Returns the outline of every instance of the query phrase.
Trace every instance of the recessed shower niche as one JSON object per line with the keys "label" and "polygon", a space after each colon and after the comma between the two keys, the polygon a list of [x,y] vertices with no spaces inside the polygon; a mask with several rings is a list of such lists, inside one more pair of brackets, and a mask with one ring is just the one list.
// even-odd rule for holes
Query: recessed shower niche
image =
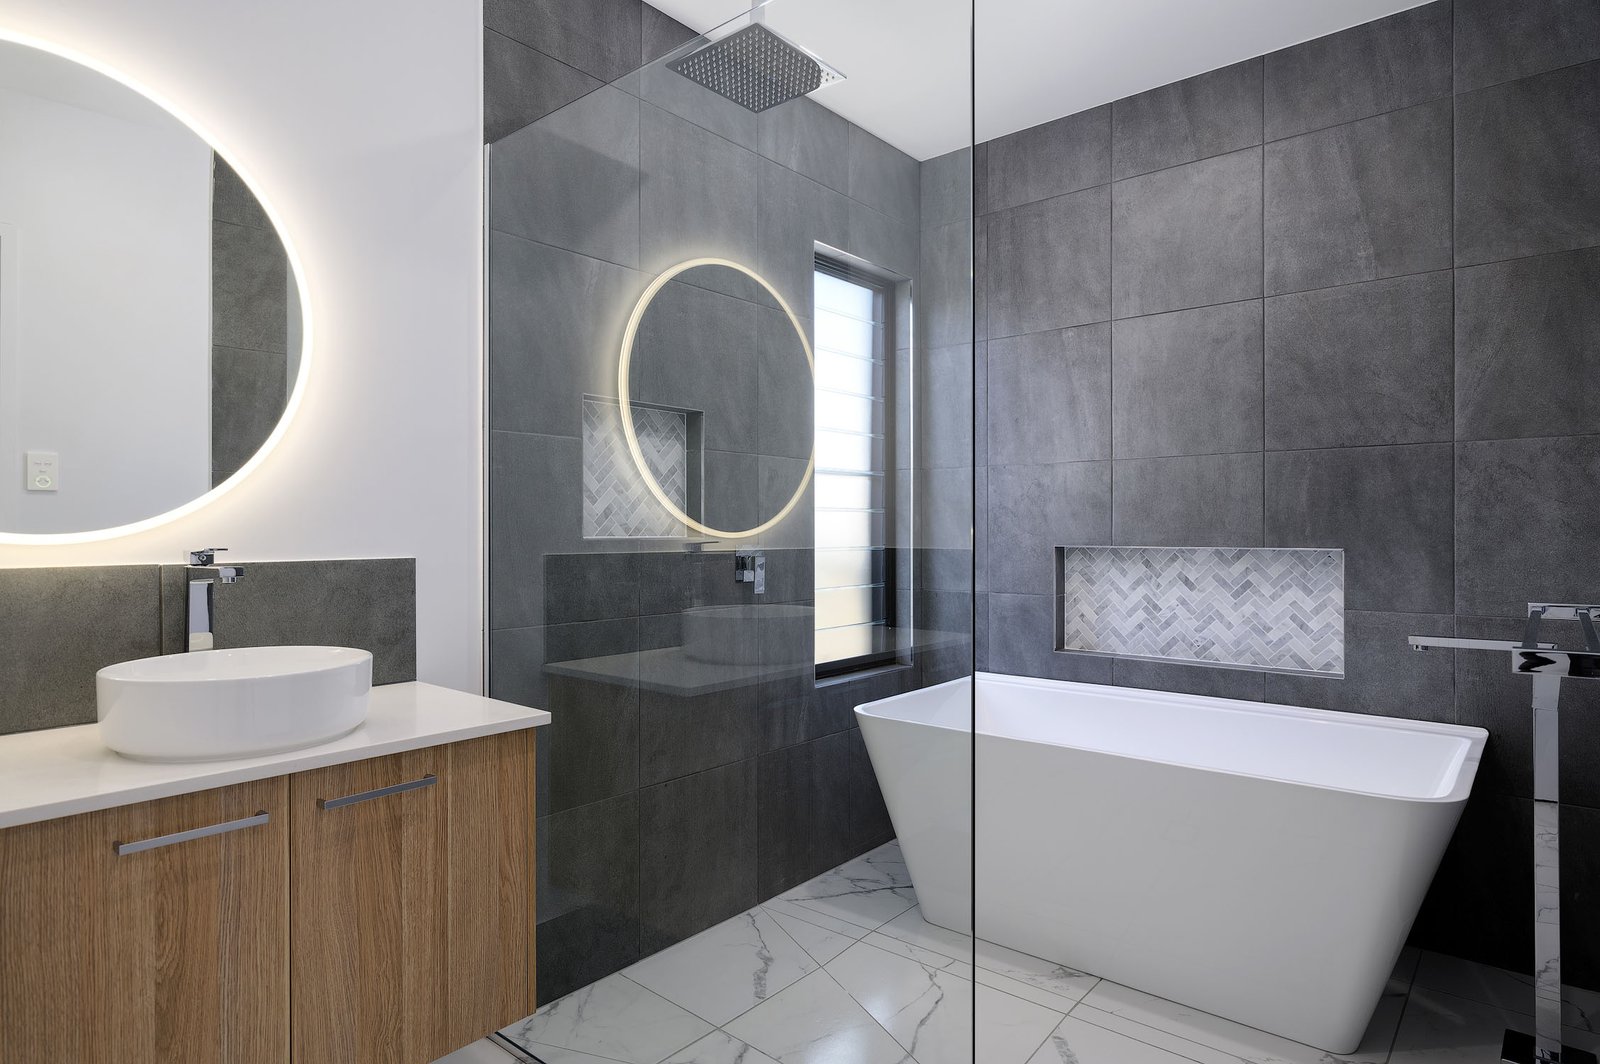
{"label": "recessed shower niche", "polygon": [[584,538],[752,538],[772,529],[804,499],[812,473],[812,355],[807,326],[772,286],[753,270],[728,260],[700,259],[678,264],[655,278],[638,299],[626,326],[618,361],[617,398],[585,396],[583,422]]}

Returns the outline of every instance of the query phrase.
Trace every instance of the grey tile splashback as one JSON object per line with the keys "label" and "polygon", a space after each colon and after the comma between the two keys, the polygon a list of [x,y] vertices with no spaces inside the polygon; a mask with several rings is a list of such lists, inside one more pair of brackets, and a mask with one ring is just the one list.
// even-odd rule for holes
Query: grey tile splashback
{"label": "grey tile splashback", "polygon": [[1338,677],[1344,672],[1344,552],[1323,549],[1058,547],[1060,570],[1057,649]]}
{"label": "grey tile splashback", "polygon": [[[96,719],[95,674],[101,668],[118,662],[182,651],[184,643],[183,566],[123,565],[0,569],[0,734],[90,723]],[[375,684],[415,680],[415,562],[407,559],[256,563],[244,557],[245,579],[218,592],[216,641],[218,648],[293,643],[355,646],[373,652]]]}

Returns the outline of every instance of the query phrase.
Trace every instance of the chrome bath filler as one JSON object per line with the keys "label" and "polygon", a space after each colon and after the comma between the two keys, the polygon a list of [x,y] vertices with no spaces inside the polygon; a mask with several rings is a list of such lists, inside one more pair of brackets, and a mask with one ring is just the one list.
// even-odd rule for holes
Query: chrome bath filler
{"label": "chrome bath filler", "polygon": [[[1530,603],[1522,642],[1421,636],[1409,636],[1412,649],[1443,648],[1508,652],[1513,673],[1530,676],[1533,684],[1534,804],[1535,1033],[1506,1030],[1502,1050],[1502,1064],[1598,1064],[1593,1053],[1562,1045],[1562,1001],[1560,916],[1559,777],[1558,704],[1562,679],[1600,680],[1600,638],[1597,633],[1600,605]],[[1539,626],[1544,619],[1576,621],[1582,626],[1583,651],[1565,651],[1538,640]]]}

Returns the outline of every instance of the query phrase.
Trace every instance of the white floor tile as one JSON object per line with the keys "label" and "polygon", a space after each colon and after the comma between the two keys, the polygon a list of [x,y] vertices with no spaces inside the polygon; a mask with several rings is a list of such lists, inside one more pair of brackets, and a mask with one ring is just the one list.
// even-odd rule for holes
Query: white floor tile
{"label": "white floor tile", "polygon": [[[1124,1021],[1159,1030],[1255,1064],[1331,1064],[1338,1061],[1359,1064],[1384,1064],[1398,1023],[1400,999],[1397,995],[1384,998],[1357,1053],[1346,1056],[1336,1055],[1114,983],[1102,981],[1083,998],[1083,1004]],[[1119,1033],[1140,1037],[1135,1029],[1118,1026]]]}
{"label": "white floor tile", "polygon": [[1413,990],[1394,1043],[1391,1064],[1499,1064],[1503,1033],[1507,1026],[1525,1026],[1529,1021],[1517,1013],[1490,1004],[1459,997],[1419,985]]}
{"label": "white floor tile", "polygon": [[[974,984],[943,966],[960,964],[940,957],[941,967],[923,964],[897,953],[890,954],[864,942],[847,951],[827,967],[827,971],[922,1064],[971,1064],[974,1020]],[[980,986],[976,989],[978,1059],[986,1064],[1024,1064],[1049,1032],[1061,1021],[1063,1014]]]}
{"label": "white floor tile", "polygon": [[1190,1059],[1135,1040],[1069,1016],[1051,1034],[1027,1064],[1193,1064]]}
{"label": "white floor tile", "polygon": [[703,1019],[720,1026],[808,974],[820,965],[779,926],[773,915],[758,907],[683,941],[623,971],[624,975]]}
{"label": "white floor tile", "polygon": [[890,843],[782,894],[782,899],[804,908],[871,930],[875,929],[909,909],[917,902],[898,844]]}
{"label": "white floor tile", "polygon": [[970,964],[974,962],[974,941],[971,936],[952,931],[926,921],[922,916],[920,906],[915,906],[878,928],[879,933],[896,938],[915,946]]}
{"label": "white floor tile", "polygon": [[781,928],[787,933],[819,963],[830,961],[867,933],[865,929],[780,899],[774,899],[761,906],[770,913]]}
{"label": "white floor tile", "polygon": [[824,970],[812,973],[729,1024],[726,1031],[783,1064],[906,1064],[908,1056],[895,1040]]}
{"label": "white floor tile", "polygon": [[513,1058],[505,1051],[486,1039],[471,1044],[434,1062],[434,1064],[514,1064]]}
{"label": "white floor tile", "polygon": [[671,1057],[665,1064],[778,1064],[774,1059],[723,1031],[718,1030]]}
{"label": "white floor tile", "polygon": [[925,966],[951,972],[969,981],[976,979],[976,971],[968,961],[953,959],[945,955],[913,945],[901,939],[890,937],[879,932],[871,932],[861,941],[877,948],[909,959]]}
{"label": "white floor tile", "polygon": [[[1493,1005],[1516,1012],[1531,1013],[1533,1008],[1533,985],[1531,976],[1433,952],[1423,952],[1415,976],[1416,985],[1445,992],[1450,995]],[[1563,989],[1563,1024],[1579,1031],[1600,1033],[1600,994],[1566,985]]]}
{"label": "white floor tile", "polygon": [[[538,1013],[502,1032],[514,1043],[531,1048],[535,1043],[630,1064],[654,1064],[712,1031],[712,1025],[622,975],[613,975],[541,1008]],[[546,1064],[568,1064],[563,1060]]]}
{"label": "white floor tile", "polygon": [[520,1047],[545,1064],[622,1064],[612,1058],[602,1057],[539,1043],[528,1043]]}

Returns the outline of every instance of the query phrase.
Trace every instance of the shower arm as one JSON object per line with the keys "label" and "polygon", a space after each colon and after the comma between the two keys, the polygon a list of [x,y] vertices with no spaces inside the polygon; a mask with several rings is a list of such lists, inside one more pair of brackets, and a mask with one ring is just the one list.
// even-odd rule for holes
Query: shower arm
{"label": "shower arm", "polygon": [[[1510,656],[1512,673],[1532,677],[1534,777],[1535,1034],[1508,1029],[1504,1034],[1502,1064],[1595,1064],[1594,1055],[1562,1045],[1562,1011],[1559,854],[1559,697],[1562,678],[1600,680],[1600,643],[1595,624],[1600,605],[1531,603],[1522,641],[1410,635],[1408,643],[1415,652],[1435,648],[1504,652]],[[1544,619],[1578,621],[1582,629],[1585,649],[1568,651],[1538,640],[1539,626]]]}

